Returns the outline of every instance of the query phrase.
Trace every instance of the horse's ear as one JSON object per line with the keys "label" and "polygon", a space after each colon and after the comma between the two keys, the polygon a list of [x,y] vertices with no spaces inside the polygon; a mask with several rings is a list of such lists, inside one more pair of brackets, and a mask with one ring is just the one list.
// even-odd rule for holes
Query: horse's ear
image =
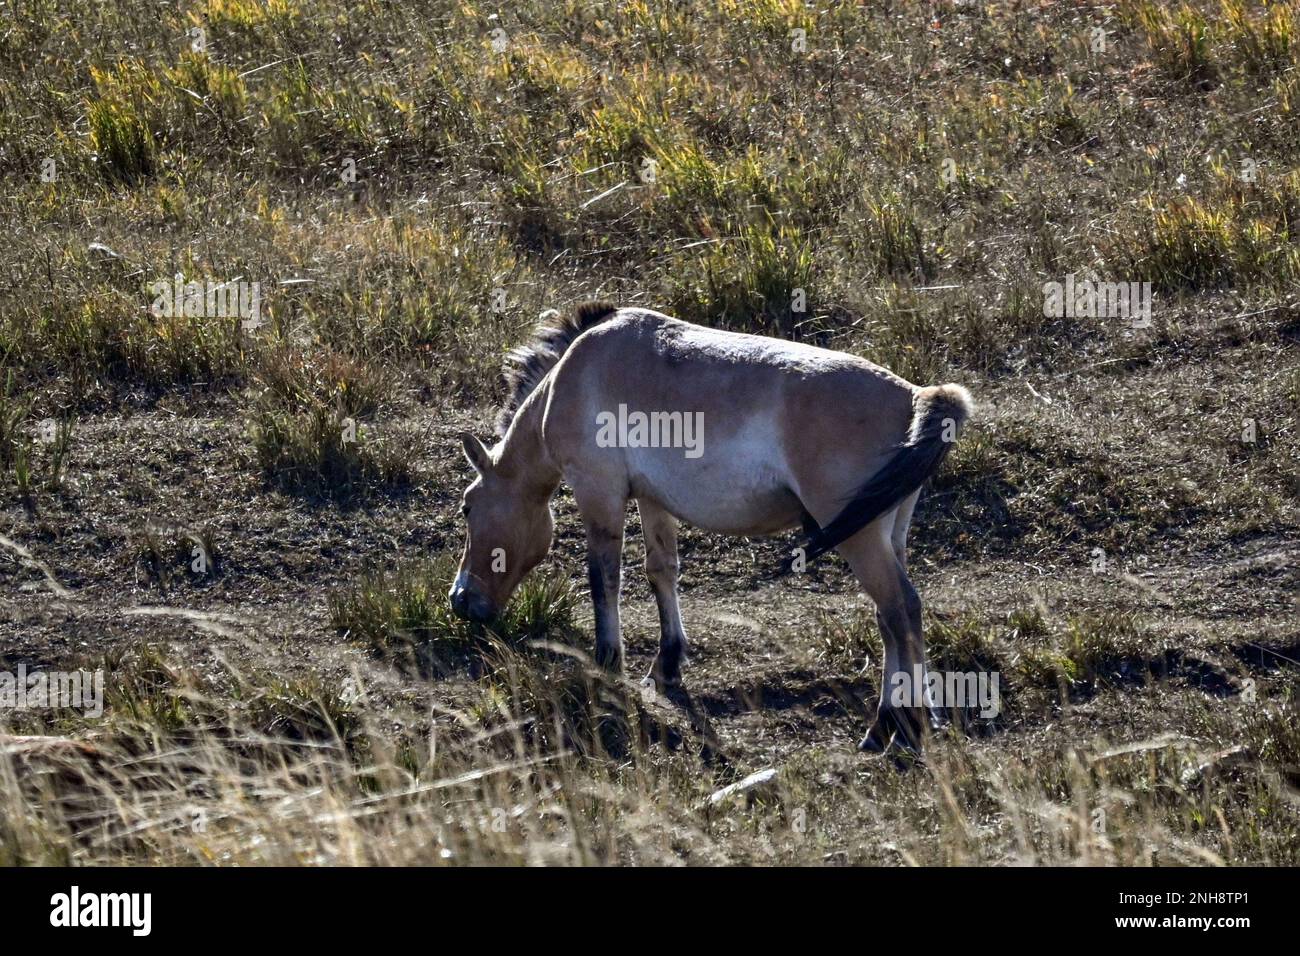
{"label": "horse's ear", "polygon": [[468,433],[463,433],[459,435],[466,458],[478,473],[484,473],[491,468],[491,459],[490,454],[482,442],[473,435]]}

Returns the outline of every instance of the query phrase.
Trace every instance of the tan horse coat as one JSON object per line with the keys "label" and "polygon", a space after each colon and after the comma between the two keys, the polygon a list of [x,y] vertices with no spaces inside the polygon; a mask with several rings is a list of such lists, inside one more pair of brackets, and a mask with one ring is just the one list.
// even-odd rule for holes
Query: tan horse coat
{"label": "tan horse coat", "polygon": [[[803,525],[811,534],[803,558],[837,548],[874,602],[886,649],[885,680],[924,664],[920,601],[906,574],[905,535],[922,482],[936,469],[971,411],[970,396],[958,385],[919,387],[856,356],[788,341],[703,328],[645,309],[589,304],[564,323],[542,329],[535,343],[513,355],[512,400],[502,416],[503,437],[490,451],[470,435],[463,438],[467,456],[479,474],[465,494],[469,537],[451,599],[458,613],[479,619],[498,613],[524,575],[547,554],[553,526],[548,502],[561,479],[569,483],[586,529],[591,587],[596,617],[597,661],[618,668],[622,657],[618,604],[626,501],[636,499],[646,541],[646,569],[658,603],[663,637],[650,677],[662,688],[678,684],[687,641],[678,608],[676,526],[680,520],[710,531],[741,535],[768,534]],[[891,708],[883,693],[878,718],[862,746],[879,750],[891,743],[919,749],[925,722],[915,708]],[[639,420],[652,428],[616,428]]]}

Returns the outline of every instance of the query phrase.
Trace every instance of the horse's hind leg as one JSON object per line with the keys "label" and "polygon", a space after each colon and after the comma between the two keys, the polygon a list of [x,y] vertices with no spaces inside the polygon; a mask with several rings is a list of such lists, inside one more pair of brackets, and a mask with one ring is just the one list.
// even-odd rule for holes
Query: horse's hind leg
{"label": "horse's hind leg", "polygon": [[875,603],[885,651],[877,719],[860,745],[861,749],[877,752],[885,750],[891,742],[917,752],[921,750],[925,729],[929,722],[925,706],[924,657],[920,599],[895,555],[891,531],[895,523],[887,515],[843,543],[838,549],[853,570],[860,583]]}
{"label": "horse's hind leg", "polygon": [[[896,511],[890,538],[895,557],[904,575],[906,575],[908,565],[906,550],[907,534],[920,493],[919,489],[910,496],[902,501]],[[931,729],[938,730],[948,723],[948,715],[942,707],[935,703],[929,706],[929,722]],[[916,633],[921,634],[919,622]],[[878,612],[877,618],[879,623],[881,617]],[[884,625],[880,627],[883,633]]]}
{"label": "horse's hind leg", "polygon": [[681,667],[687,647],[686,637],[680,613],[677,590],[679,569],[676,519],[661,507],[647,500],[637,500],[646,549],[645,569],[656,599],[661,630],[660,648],[648,676],[660,691],[679,686],[681,682]]}
{"label": "horse's hind leg", "polygon": [[589,580],[594,610],[596,637],[595,659],[599,666],[617,672],[621,671],[623,656],[619,608],[621,584],[621,565],[626,499],[597,492],[588,492],[575,484],[574,497],[585,527],[587,543]]}
{"label": "horse's hind leg", "polygon": [[908,532],[912,518],[920,493],[919,489],[910,496],[902,501],[895,512],[895,517],[890,537],[893,550],[897,561],[905,574],[907,569],[906,543]]}

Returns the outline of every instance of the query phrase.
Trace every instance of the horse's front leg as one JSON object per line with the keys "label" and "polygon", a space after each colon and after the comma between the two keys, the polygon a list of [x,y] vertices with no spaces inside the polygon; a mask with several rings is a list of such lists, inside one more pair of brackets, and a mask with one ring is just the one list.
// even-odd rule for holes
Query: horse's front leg
{"label": "horse's front leg", "polygon": [[649,501],[637,500],[646,550],[645,568],[657,603],[661,633],[660,647],[647,678],[662,692],[681,685],[681,666],[688,646],[680,612],[677,592],[679,568],[676,519],[661,507]]}
{"label": "horse's front leg", "polygon": [[626,501],[583,495],[575,487],[575,498],[585,526],[588,552],[588,574],[594,610],[596,639],[595,658],[598,665],[614,672],[621,672],[623,656],[619,608],[621,584],[621,563]]}

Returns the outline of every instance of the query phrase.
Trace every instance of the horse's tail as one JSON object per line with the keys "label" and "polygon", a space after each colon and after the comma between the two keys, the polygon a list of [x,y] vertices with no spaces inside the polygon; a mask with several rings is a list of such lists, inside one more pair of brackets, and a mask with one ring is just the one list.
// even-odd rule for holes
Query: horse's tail
{"label": "horse's tail", "polygon": [[805,560],[809,562],[837,546],[911,495],[938,469],[973,410],[973,403],[969,392],[959,384],[919,387],[913,398],[913,415],[908,435],[885,465],[863,485],[841,512],[827,525],[811,534],[805,548]]}

